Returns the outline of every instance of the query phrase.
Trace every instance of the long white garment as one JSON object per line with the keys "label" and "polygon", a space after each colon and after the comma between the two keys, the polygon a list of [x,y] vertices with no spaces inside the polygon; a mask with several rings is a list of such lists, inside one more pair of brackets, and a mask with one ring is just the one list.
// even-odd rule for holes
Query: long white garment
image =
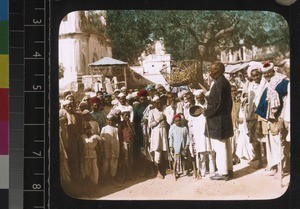
{"label": "long white garment", "polygon": [[283,154],[281,157],[281,151],[280,146],[281,148],[280,143],[281,143],[280,134],[278,134],[274,136],[269,132],[269,134],[266,141],[267,162],[268,163],[267,167],[270,168],[271,168],[279,163],[280,163],[280,158],[283,158]]}
{"label": "long white garment", "polygon": [[288,91],[287,95],[285,99],[283,113],[283,118],[285,122],[285,126],[288,132],[286,137],[286,141],[290,142],[290,128],[291,130],[290,125],[291,125],[290,120],[290,83],[289,81],[288,87]]}
{"label": "long white garment", "polygon": [[165,126],[164,122],[158,122],[160,118],[164,113],[155,108],[149,111],[149,115],[148,119],[149,121],[149,125],[151,129],[150,146],[150,152],[155,151],[167,151],[168,147],[168,138],[167,134],[166,125]]}
{"label": "long white garment", "polygon": [[202,115],[201,115],[197,117],[192,117],[191,115],[189,122],[190,133],[193,137],[195,144],[196,151],[197,153],[211,151],[211,147],[210,143],[208,139],[204,134],[205,130],[205,117]]}
{"label": "long white garment", "polygon": [[255,154],[253,146],[250,142],[250,138],[249,138],[246,120],[245,110],[247,107],[247,105],[240,107],[239,116],[239,118],[243,120],[244,121],[240,124],[239,125],[239,135],[237,139],[237,143],[236,154],[239,158],[246,158],[247,160],[251,160],[254,158]]}

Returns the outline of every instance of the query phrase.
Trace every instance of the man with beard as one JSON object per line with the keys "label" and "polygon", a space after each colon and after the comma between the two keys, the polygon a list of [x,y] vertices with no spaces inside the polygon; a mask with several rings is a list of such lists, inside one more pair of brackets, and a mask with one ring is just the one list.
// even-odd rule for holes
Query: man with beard
{"label": "man with beard", "polygon": [[90,113],[92,117],[96,122],[97,120],[98,126],[99,124],[100,129],[106,125],[106,116],[103,110],[104,104],[102,103],[101,102],[99,98],[95,97],[91,98],[92,112]]}

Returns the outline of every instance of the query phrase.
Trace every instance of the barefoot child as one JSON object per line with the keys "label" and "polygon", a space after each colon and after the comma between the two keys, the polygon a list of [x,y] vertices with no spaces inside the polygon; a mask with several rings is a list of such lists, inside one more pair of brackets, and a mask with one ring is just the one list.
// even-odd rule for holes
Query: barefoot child
{"label": "barefoot child", "polygon": [[171,125],[169,132],[169,144],[170,150],[174,155],[174,162],[173,167],[175,175],[175,179],[176,181],[179,176],[178,172],[179,170],[178,168],[182,161],[184,156],[181,156],[188,152],[188,148],[190,140],[189,139],[188,129],[184,126],[182,126],[181,120],[181,116],[180,114],[176,114],[173,118],[174,124]]}

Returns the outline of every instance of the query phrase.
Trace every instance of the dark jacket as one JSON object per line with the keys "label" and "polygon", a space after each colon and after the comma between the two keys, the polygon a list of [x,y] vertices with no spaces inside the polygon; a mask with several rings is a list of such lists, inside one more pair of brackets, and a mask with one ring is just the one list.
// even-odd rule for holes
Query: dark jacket
{"label": "dark jacket", "polygon": [[210,133],[207,133],[207,129],[205,129],[205,136],[215,139],[225,139],[233,136],[233,127],[231,114],[232,106],[231,90],[231,86],[228,80],[223,76],[223,75],[216,79],[213,86],[211,87],[210,92],[206,99],[207,99],[207,108],[204,113],[207,119],[208,131]]}

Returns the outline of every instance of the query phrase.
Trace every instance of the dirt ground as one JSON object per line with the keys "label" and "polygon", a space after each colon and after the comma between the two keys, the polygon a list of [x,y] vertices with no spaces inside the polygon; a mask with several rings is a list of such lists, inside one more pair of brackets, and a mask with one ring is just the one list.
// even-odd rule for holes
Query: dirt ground
{"label": "dirt ground", "polygon": [[246,200],[269,199],[280,197],[287,190],[290,179],[290,175],[285,175],[282,180],[282,185],[279,177],[275,176],[268,176],[268,171],[264,168],[256,169],[257,162],[250,163],[242,160],[241,163],[234,166],[234,178],[228,181],[211,181],[208,175],[201,179],[197,180],[190,176],[182,176],[176,182],[172,174],[165,175],[165,179],[153,178],[137,177],[133,180],[127,181],[123,185],[113,186],[107,182],[103,182],[95,188],[91,188],[82,182],[77,184],[72,184],[64,186],[63,187],[66,193],[72,197],[82,199],[105,200]]}

